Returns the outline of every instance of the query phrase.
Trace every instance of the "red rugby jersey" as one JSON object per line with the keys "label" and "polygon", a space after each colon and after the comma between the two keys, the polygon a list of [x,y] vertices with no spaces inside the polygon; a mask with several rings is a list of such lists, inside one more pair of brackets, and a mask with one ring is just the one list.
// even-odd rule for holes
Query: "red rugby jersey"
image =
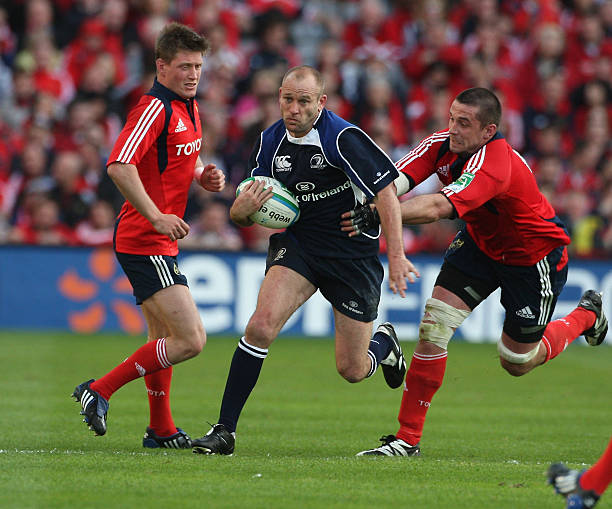
{"label": "red rugby jersey", "polygon": [[[161,212],[183,217],[186,206],[189,188],[193,178],[195,165],[201,148],[202,132],[197,104],[194,99],[184,99],[156,81],[152,88],[129,113],[127,121],[116,142],[107,163],[117,162],[135,165],[145,189]],[[116,251],[129,254],[160,255],[175,256],[178,252],[177,242],[157,232],[148,221],[126,200],[118,216],[114,241]]]}
{"label": "red rugby jersey", "polygon": [[417,185],[433,174],[437,174],[444,187],[441,191],[449,200],[460,218],[466,222],[467,230],[481,250],[492,259],[508,265],[528,266],[537,263],[553,249],[571,243],[564,225],[557,217],[553,208],[538,188],[533,174],[526,162],[506,141],[499,133],[468,159],[463,159],[449,150],[449,132],[446,130],[432,134],[396,163],[396,167],[410,178],[413,185]]}

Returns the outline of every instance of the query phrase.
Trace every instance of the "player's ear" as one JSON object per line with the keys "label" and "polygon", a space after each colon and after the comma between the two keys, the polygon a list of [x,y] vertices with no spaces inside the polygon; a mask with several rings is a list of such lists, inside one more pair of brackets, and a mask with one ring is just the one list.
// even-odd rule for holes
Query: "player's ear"
{"label": "player's ear", "polygon": [[324,94],[319,98],[319,111],[320,111],[325,107],[327,100],[327,96],[328,95]]}
{"label": "player's ear", "polygon": [[164,72],[165,70],[166,63],[165,62],[162,58],[157,58],[156,61],[156,67],[157,73],[158,75]]}
{"label": "player's ear", "polygon": [[497,130],[497,126],[494,124],[490,124],[485,127],[484,134],[484,136],[487,141],[489,140],[496,134]]}

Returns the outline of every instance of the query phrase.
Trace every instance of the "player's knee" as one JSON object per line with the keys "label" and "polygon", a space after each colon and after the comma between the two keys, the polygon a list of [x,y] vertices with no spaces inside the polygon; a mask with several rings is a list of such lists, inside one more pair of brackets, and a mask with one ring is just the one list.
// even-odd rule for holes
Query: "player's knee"
{"label": "player's knee", "polygon": [[470,314],[470,310],[461,310],[449,305],[442,301],[434,298],[429,298],[426,303],[424,315],[419,327],[419,340],[433,344],[446,351],[449,342],[455,330]]}
{"label": "player's knee", "polygon": [[261,348],[268,348],[274,340],[278,332],[274,324],[270,321],[268,317],[260,315],[253,315],[250,320],[245,330],[245,336],[249,344]]}
{"label": "player's knee", "polygon": [[202,325],[194,328],[185,334],[184,337],[180,338],[180,342],[183,360],[186,360],[194,357],[201,353],[206,343],[206,334]]}
{"label": "player's knee", "polygon": [[537,343],[533,349],[524,353],[518,353],[514,352],[504,345],[501,339],[498,343],[498,348],[500,363],[503,369],[511,375],[517,377],[521,376],[532,370],[535,366],[535,361],[539,351],[539,343]]}
{"label": "player's knee", "polygon": [[519,377],[529,372],[532,368],[528,366],[524,365],[514,364],[500,357],[500,363],[503,369],[512,376]]}
{"label": "player's knee", "polygon": [[338,373],[347,381],[350,383],[355,383],[359,382],[364,379],[365,375],[361,367],[353,363],[346,361],[341,360],[337,360],[336,365]]}

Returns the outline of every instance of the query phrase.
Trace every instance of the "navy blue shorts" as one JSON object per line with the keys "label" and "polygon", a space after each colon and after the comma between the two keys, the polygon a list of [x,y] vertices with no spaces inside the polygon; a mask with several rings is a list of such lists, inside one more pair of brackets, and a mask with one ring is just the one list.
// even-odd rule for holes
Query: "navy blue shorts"
{"label": "navy blue shorts", "polygon": [[131,284],[133,288],[133,293],[136,299],[136,303],[139,305],[148,298],[158,291],[169,286],[176,284],[181,284],[188,287],[186,276],[181,274],[175,256],[155,255],[151,256],[127,254],[116,252],[116,256]]}
{"label": "navy blue shorts", "polygon": [[304,277],[320,290],[325,299],[339,312],[358,321],[368,323],[376,320],[379,304],[384,270],[377,256],[353,259],[317,257],[307,255],[286,233],[279,233],[271,236],[266,265],[266,271],[275,264],[290,268]]}
{"label": "navy blue shorts", "polygon": [[552,250],[548,255],[532,266],[515,266],[502,264],[491,259],[482,252],[464,228],[459,232],[446,251],[443,265],[435,284],[444,287],[460,297],[473,309],[497,288],[501,288],[501,303],[506,312],[504,330],[513,340],[525,343],[538,342],[541,338],[545,328],[551,319],[558,298],[567,280],[568,265],[564,246]]}

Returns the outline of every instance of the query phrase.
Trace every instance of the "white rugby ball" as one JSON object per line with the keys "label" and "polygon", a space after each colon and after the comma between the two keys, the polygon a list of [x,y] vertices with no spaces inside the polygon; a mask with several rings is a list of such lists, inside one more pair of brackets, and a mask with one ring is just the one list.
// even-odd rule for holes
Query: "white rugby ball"
{"label": "white rugby ball", "polygon": [[244,187],[254,180],[263,181],[266,189],[270,187],[273,189],[273,196],[263,204],[260,209],[249,217],[253,222],[272,229],[280,229],[285,228],[293,224],[299,219],[300,213],[298,201],[292,193],[279,181],[271,177],[259,176],[254,176],[243,180],[238,186],[236,192],[237,197]]}

